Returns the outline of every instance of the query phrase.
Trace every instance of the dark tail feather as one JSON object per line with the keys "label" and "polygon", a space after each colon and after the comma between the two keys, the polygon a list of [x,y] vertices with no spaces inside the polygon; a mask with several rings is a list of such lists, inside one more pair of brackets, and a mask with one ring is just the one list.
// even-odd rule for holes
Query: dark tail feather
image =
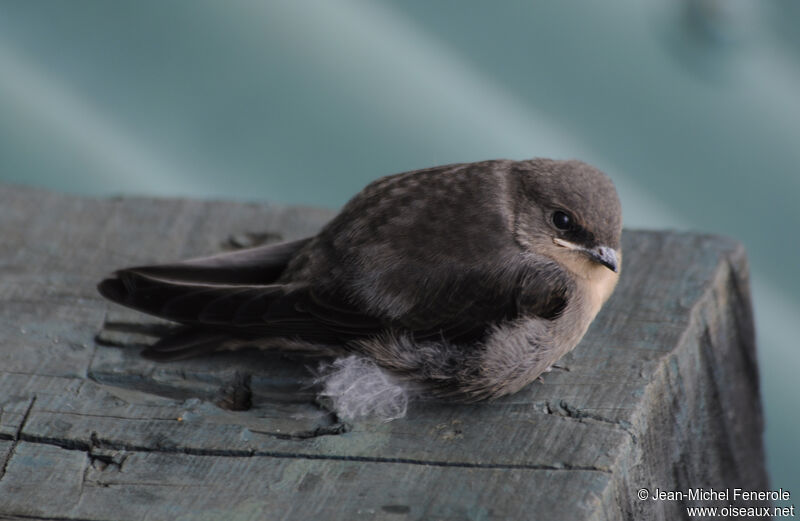
{"label": "dark tail feather", "polygon": [[285,287],[281,285],[250,286],[176,282],[151,277],[135,269],[118,271],[116,277],[103,280],[98,286],[99,292],[108,299],[130,308],[163,318],[185,324],[230,327],[264,324],[271,307],[285,295]]}
{"label": "dark tail feather", "polygon": [[231,325],[239,325],[250,320],[261,321],[269,306],[275,298],[283,294],[281,286],[274,284],[292,258],[311,238],[268,245],[174,263],[130,268],[116,272],[114,277],[102,281],[98,286],[99,292],[108,299],[140,311],[183,323],[227,323]]}
{"label": "dark tail feather", "polygon": [[142,351],[141,355],[146,358],[157,361],[170,361],[184,359],[210,353],[225,348],[224,343],[228,337],[222,334],[207,330],[187,327],[181,327],[174,332],[163,337],[153,345]]}
{"label": "dark tail feather", "polygon": [[117,278],[103,279],[98,285],[97,288],[100,294],[107,299],[120,304],[124,304],[126,300],[126,293],[127,293],[121,280]]}
{"label": "dark tail feather", "polygon": [[129,268],[124,271],[134,271],[153,279],[176,283],[223,284],[241,284],[264,285],[275,283],[295,253],[312,239],[306,238],[299,240],[228,252],[206,257],[191,259],[174,263]]}

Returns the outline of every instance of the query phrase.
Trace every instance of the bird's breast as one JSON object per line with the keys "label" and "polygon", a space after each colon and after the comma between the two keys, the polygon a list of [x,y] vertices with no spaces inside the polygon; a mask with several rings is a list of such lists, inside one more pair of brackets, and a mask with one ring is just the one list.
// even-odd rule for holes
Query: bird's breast
{"label": "bird's breast", "polygon": [[586,305],[589,316],[593,319],[610,296],[614,290],[619,278],[619,274],[612,271],[603,266],[593,266],[589,271],[587,279],[588,283],[586,286]]}

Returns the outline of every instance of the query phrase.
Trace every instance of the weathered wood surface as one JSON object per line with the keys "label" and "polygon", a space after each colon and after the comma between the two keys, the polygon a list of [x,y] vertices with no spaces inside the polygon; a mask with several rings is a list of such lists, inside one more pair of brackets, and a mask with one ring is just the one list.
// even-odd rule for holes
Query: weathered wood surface
{"label": "weathered wood surface", "polygon": [[619,287],[579,346],[553,371],[519,393],[490,404],[413,403],[406,418],[387,423],[363,422],[345,426],[315,402],[306,362],[249,352],[221,354],[163,365],[140,359],[137,348],[153,340],[165,324],[104,301],[95,291],[95,283],[115,267],[185,258],[276,236],[289,239],[312,233],[332,215],[329,211],[253,204],[127,198],[94,200],[0,186],[0,517],[97,520],[156,519],[679,519],[686,503],[639,501],[636,490],[740,487],[764,490],[767,484],[763,463],[762,428],[746,257],[741,245],[719,237],[659,232],[625,232],[625,265]]}

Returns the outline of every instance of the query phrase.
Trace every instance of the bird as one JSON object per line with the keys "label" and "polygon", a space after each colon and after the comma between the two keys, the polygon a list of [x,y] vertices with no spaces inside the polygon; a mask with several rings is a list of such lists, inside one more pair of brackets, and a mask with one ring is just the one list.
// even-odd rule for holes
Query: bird
{"label": "bird", "polygon": [[621,268],[622,206],[611,178],[584,161],[537,158],[518,161],[504,159],[446,165],[381,177],[360,190],[315,236],[170,263],[120,269],[99,283],[98,291],[110,301],[178,323],[179,327],[143,351],[142,355],[162,362],[247,346],[323,356],[359,356],[400,380],[411,383],[430,396],[469,402],[494,399],[517,392],[532,382],[577,345],[616,286]]}

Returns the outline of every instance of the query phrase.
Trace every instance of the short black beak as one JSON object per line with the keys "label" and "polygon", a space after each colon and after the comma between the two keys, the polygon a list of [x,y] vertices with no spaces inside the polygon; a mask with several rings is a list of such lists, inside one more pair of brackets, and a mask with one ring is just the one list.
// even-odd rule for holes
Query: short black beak
{"label": "short black beak", "polygon": [[614,249],[604,246],[599,246],[594,248],[586,250],[590,257],[596,262],[606,267],[615,272],[619,272],[619,265],[617,253]]}

